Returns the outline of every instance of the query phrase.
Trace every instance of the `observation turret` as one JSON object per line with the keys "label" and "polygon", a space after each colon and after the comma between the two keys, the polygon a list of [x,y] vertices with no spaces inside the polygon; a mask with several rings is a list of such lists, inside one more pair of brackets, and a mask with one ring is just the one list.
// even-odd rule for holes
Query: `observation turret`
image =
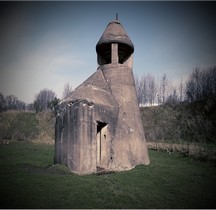
{"label": "observation turret", "polygon": [[150,162],[139,108],[137,98],[132,66],[133,59],[134,46],[117,17],[116,19],[108,24],[96,46],[97,60],[99,65],[96,71],[73,91],[70,96],[63,100],[58,104],[59,108],[57,112],[55,131],[55,163],[59,163],[67,165],[71,171],[80,174],[85,174],[104,171],[116,171],[129,170],[140,164],[148,165]]}
{"label": "observation turret", "polygon": [[104,32],[98,42],[96,46],[97,58],[98,64],[101,65],[113,63],[118,63],[122,64],[131,56],[134,51],[134,46],[132,42],[124,29],[122,25],[118,20],[114,20],[108,24]]}

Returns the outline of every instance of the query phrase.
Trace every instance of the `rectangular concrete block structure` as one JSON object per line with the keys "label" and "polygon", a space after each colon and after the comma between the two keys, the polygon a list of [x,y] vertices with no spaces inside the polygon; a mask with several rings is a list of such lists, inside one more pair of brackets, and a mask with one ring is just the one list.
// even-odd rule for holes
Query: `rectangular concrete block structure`
{"label": "rectangular concrete block structure", "polygon": [[108,171],[116,171],[129,170],[139,164],[147,165],[150,163],[137,98],[133,73],[132,68],[134,47],[132,43],[120,22],[116,20],[109,23],[96,46],[97,58],[99,66],[96,72],[73,91],[70,97],[62,100],[58,105],[55,130],[55,163],[59,163],[67,165],[71,171],[80,174],[87,174],[96,172],[101,170]]}

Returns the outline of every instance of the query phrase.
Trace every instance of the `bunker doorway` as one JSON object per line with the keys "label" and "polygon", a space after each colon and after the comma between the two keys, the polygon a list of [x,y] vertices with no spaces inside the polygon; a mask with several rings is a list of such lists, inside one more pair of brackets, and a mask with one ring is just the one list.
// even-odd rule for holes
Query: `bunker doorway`
{"label": "bunker doorway", "polygon": [[108,124],[104,122],[97,121],[97,167],[104,167],[104,164],[103,164],[106,160],[106,153],[107,155],[106,147],[107,141],[106,143],[107,135],[107,126]]}

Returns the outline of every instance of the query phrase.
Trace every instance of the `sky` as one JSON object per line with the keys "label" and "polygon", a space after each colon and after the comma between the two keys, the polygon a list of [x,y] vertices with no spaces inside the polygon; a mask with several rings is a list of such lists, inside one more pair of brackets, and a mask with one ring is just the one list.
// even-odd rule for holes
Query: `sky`
{"label": "sky", "polygon": [[168,2],[142,1],[106,1],[86,1],[44,2],[43,1],[23,2],[0,2],[0,91],[4,96],[14,94],[18,99],[27,103],[31,103],[35,100],[35,95],[45,88],[49,89],[55,92],[58,98],[62,98],[65,83],[69,83],[74,89],[96,71],[98,65],[95,47],[106,27],[108,23],[114,20],[117,12],[118,18],[135,46],[133,71],[134,75],[141,76],[149,73],[155,76],[160,76],[165,73],[174,84],[179,84],[182,77],[185,81],[196,67],[204,68],[216,65],[216,25],[215,23],[216,15],[215,11],[216,7],[216,2],[186,2],[166,1]]}

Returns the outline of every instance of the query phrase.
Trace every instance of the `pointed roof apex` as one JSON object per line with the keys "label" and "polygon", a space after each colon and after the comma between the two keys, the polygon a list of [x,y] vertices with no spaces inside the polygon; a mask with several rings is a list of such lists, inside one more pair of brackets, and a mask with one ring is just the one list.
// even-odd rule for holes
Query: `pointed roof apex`
{"label": "pointed roof apex", "polygon": [[[107,26],[104,32],[101,37],[96,46],[96,50],[98,51],[99,46],[104,44],[111,43],[121,43],[127,45],[131,48],[132,52],[134,51],[134,46],[121,23],[117,20],[113,20],[115,21],[111,21]],[[116,19],[118,19],[118,14],[116,14]]]}
{"label": "pointed roof apex", "polygon": [[116,13],[116,21],[118,21],[118,13]]}

